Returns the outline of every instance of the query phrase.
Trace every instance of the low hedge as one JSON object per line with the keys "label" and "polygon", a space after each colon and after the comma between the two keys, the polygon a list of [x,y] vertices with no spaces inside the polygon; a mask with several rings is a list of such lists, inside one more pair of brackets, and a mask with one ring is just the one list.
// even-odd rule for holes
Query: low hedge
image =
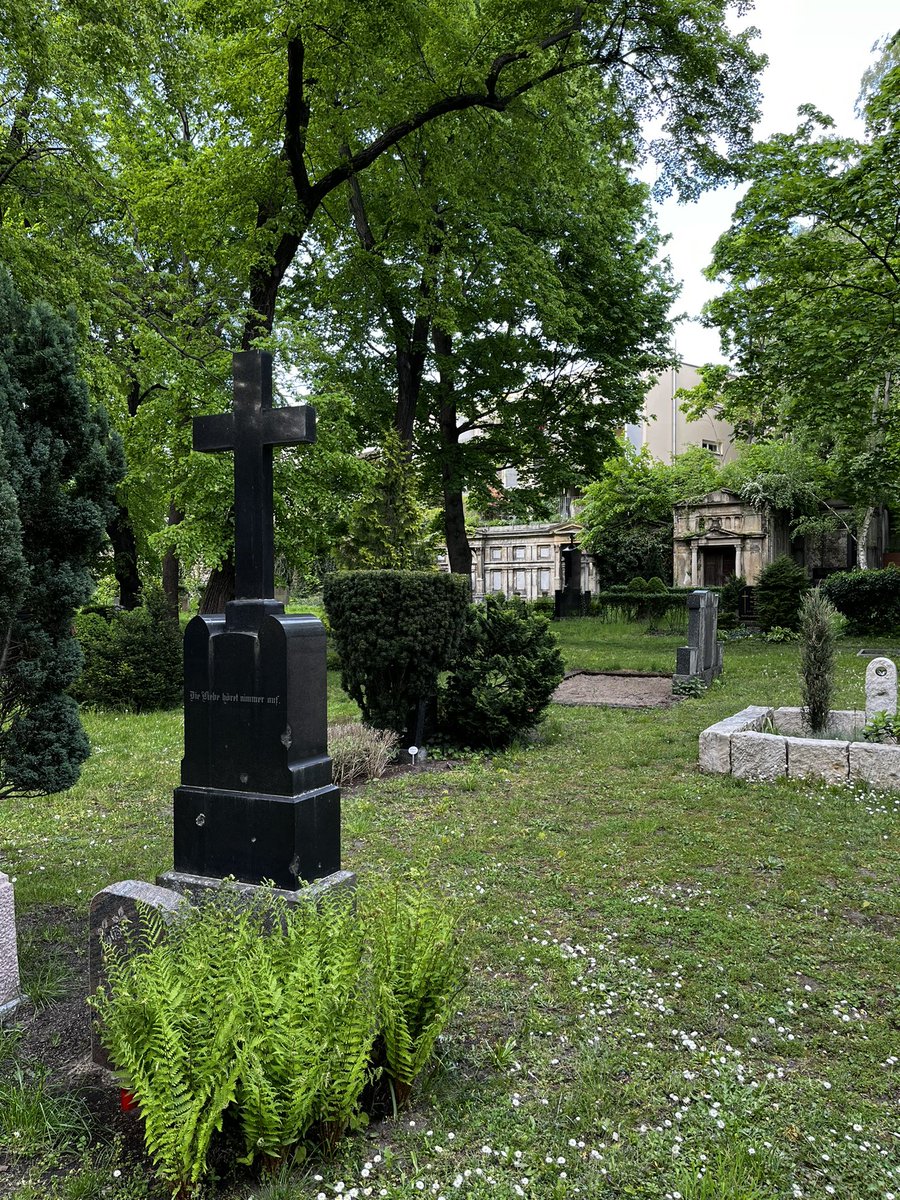
{"label": "low hedge", "polygon": [[183,670],[182,637],[179,622],[169,614],[162,592],[148,592],[144,605],[132,611],[86,611],[75,617],[75,632],[84,657],[82,673],[71,689],[72,694],[79,702],[96,708],[140,712],[171,708],[181,704],[183,697]]}

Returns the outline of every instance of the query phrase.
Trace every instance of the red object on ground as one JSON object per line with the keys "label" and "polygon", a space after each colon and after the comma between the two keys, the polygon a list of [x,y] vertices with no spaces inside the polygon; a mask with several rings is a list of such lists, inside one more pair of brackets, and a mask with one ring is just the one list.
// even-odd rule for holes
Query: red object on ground
{"label": "red object on ground", "polygon": [[122,1112],[129,1112],[137,1109],[137,1103],[133,1093],[123,1088],[120,1091],[120,1108]]}

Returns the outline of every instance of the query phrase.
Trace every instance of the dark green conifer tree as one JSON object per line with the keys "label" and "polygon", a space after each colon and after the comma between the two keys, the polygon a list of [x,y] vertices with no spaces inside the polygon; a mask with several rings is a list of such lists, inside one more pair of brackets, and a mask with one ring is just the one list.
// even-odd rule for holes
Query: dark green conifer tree
{"label": "dark green conifer tree", "polygon": [[105,413],[91,407],[85,382],[78,375],[74,336],[68,323],[44,304],[25,305],[7,274],[0,271],[0,630],[0,796],[49,794],[73,785],[90,750],[74,702],[66,690],[80,671],[81,655],[73,635],[73,613],[92,593],[91,566],[102,544],[116,483],[125,471],[120,442],[110,434]]}

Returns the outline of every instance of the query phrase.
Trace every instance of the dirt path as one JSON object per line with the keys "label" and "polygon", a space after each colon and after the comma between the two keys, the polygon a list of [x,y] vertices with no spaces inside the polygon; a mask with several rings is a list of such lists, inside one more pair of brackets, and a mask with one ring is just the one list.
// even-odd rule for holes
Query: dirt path
{"label": "dirt path", "polygon": [[593,705],[632,708],[667,707],[674,703],[671,675],[645,674],[637,672],[608,672],[575,671],[566,676],[554,693],[553,702],[564,705],[583,706]]}

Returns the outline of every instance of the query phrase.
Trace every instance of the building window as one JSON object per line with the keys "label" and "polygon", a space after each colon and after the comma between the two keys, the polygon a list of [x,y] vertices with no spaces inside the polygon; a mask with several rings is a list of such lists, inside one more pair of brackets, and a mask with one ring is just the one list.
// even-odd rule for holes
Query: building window
{"label": "building window", "polygon": [[514,591],[525,594],[526,589],[526,572],[523,570],[518,570],[514,572]]}
{"label": "building window", "polygon": [[513,549],[513,558],[517,561],[523,561],[526,557],[526,547],[522,546],[515,546]]}
{"label": "building window", "polygon": [[490,571],[490,590],[493,592],[502,592],[502,573],[497,570]]}
{"label": "building window", "polygon": [[502,548],[498,547],[492,547],[490,550],[490,561],[500,561],[502,558]]}
{"label": "building window", "polygon": [[507,467],[503,469],[501,476],[502,484],[505,488],[512,489],[518,487],[518,472],[516,468]]}
{"label": "building window", "polygon": [[551,546],[538,546],[538,557],[541,559],[551,559]]}
{"label": "building window", "polygon": [[548,594],[550,589],[550,573],[549,569],[541,569],[539,572],[539,589],[542,594]]}
{"label": "building window", "polygon": [[716,455],[720,455],[722,451],[721,443],[717,441],[706,440],[702,440],[701,445],[702,449],[706,450]]}

